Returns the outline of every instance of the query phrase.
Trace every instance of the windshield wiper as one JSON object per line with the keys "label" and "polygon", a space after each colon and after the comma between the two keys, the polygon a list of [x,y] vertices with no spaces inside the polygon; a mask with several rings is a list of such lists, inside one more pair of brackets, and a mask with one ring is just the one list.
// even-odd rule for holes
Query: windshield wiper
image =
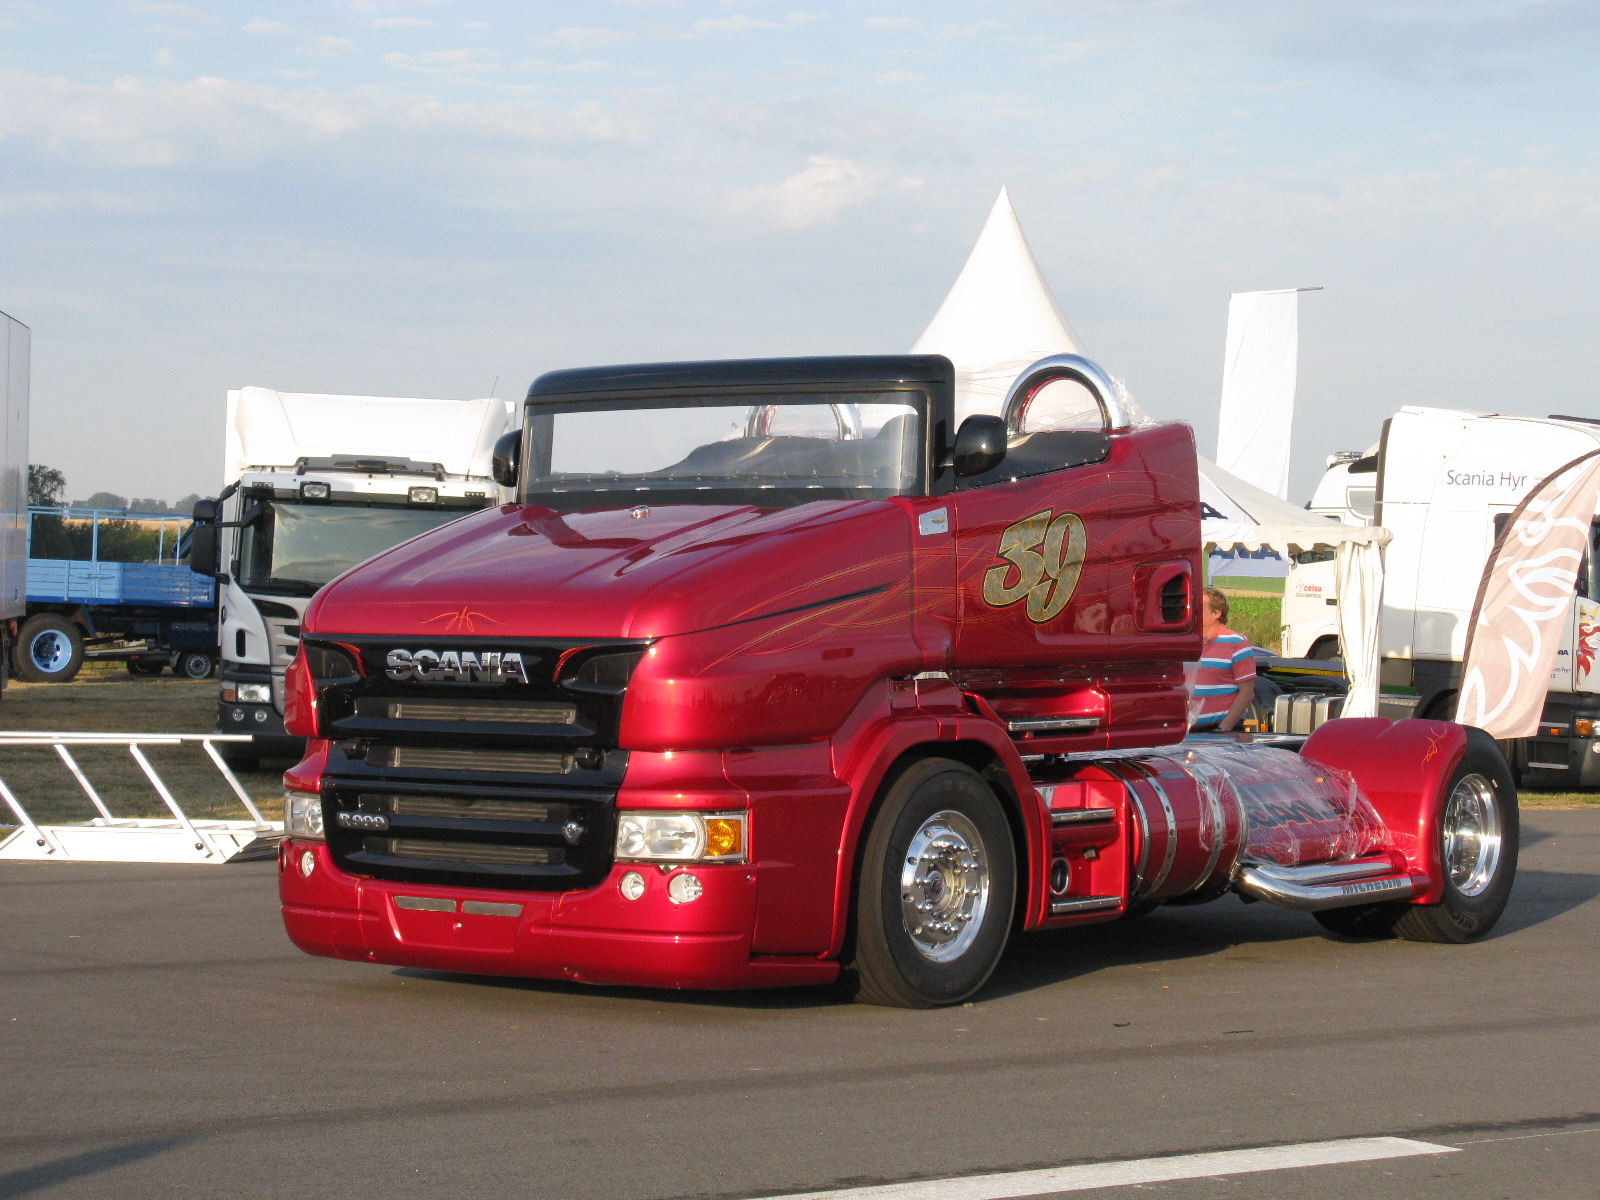
{"label": "windshield wiper", "polygon": [[296,578],[272,576],[262,586],[295,592],[302,592],[306,595],[313,594],[322,584]]}

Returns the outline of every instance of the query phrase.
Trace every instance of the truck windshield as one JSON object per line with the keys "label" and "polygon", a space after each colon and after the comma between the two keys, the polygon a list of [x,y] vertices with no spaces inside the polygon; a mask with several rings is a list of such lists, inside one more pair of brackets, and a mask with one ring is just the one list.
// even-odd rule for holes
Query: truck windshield
{"label": "truck windshield", "polygon": [[464,515],[460,509],[448,510],[337,504],[268,503],[261,517],[242,529],[238,583],[248,590],[308,595],[347,569],[421,533]]}
{"label": "truck windshield", "polygon": [[767,508],[787,507],[817,499],[876,499],[911,492],[921,485],[922,393],[897,391],[731,397],[712,405],[695,398],[640,401],[599,401],[530,405],[524,447],[523,499],[561,509],[618,504],[754,503]]}

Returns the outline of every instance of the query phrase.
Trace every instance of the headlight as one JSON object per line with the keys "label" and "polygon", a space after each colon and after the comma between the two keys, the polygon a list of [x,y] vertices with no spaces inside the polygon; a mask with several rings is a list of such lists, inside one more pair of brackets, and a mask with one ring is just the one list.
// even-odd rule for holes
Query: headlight
{"label": "headlight", "polygon": [[[272,703],[272,692],[270,684],[246,683],[235,685],[231,688],[235,694],[233,699],[241,703]],[[227,699],[227,691],[231,689],[224,688],[224,698]]]}
{"label": "headlight", "polygon": [[617,828],[616,859],[627,861],[681,862],[744,862],[746,855],[745,832],[746,813],[645,812],[644,810],[620,813]]}
{"label": "headlight", "polygon": [[292,791],[285,791],[286,828],[288,836],[303,840],[325,841],[322,800],[320,794]]}

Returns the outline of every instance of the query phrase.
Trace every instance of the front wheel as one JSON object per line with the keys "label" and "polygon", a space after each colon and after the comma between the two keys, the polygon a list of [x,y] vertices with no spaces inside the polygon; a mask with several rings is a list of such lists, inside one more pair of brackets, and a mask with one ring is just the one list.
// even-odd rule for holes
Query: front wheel
{"label": "front wheel", "polygon": [[873,819],[865,841],[856,906],[854,948],[847,967],[860,1002],[919,1009],[957,1003],[976,992],[993,972],[1009,936],[1015,896],[1016,866],[1010,826],[994,792],[972,768],[949,759],[933,758],[916,761],[894,780]]}

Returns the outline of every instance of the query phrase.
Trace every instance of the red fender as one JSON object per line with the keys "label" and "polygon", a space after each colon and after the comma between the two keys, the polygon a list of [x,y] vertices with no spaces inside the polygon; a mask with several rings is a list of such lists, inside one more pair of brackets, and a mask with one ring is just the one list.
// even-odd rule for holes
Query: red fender
{"label": "red fender", "polygon": [[1442,899],[1444,872],[1439,858],[1438,821],[1442,812],[1445,786],[1468,746],[1465,727],[1452,722],[1412,719],[1393,722],[1383,718],[1350,718],[1326,722],[1307,739],[1301,756],[1350,774],[1381,817],[1388,832],[1388,847],[1402,855],[1411,870],[1427,874],[1428,886],[1413,897],[1413,903],[1437,903]]}

